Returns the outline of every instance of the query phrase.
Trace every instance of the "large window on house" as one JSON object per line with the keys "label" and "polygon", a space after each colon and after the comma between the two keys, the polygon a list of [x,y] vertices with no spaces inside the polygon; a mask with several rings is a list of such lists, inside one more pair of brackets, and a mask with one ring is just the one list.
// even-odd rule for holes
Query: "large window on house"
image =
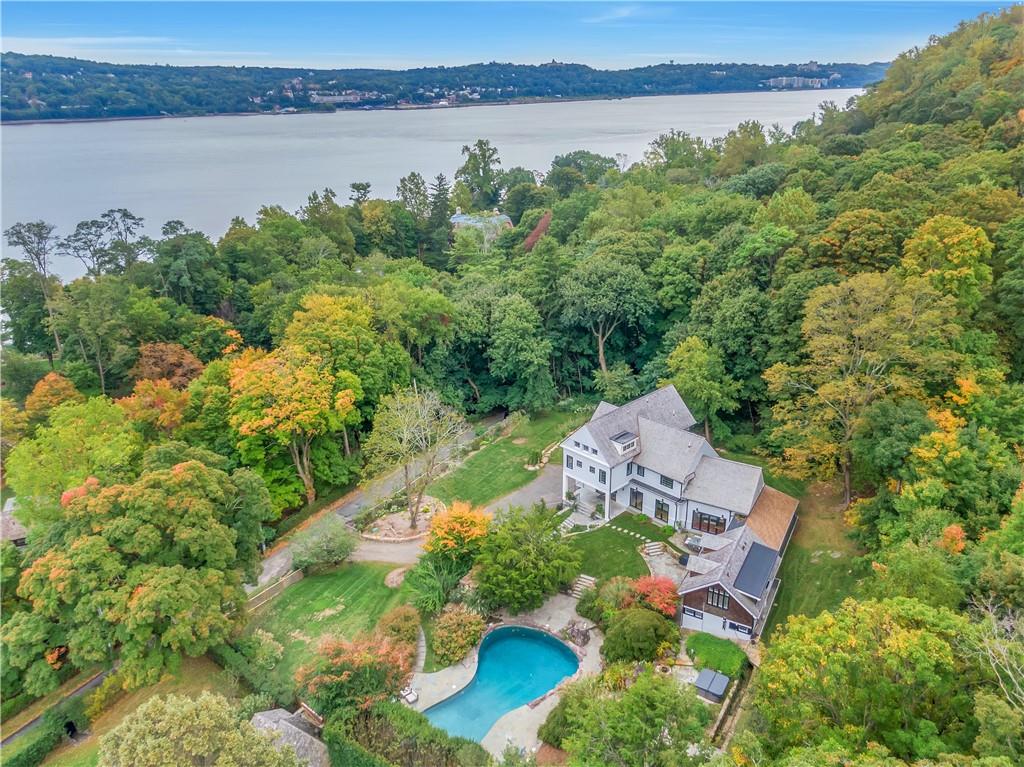
{"label": "large window on house", "polygon": [[605,470],[602,469],[598,471],[598,481],[602,484],[606,483],[607,475]]}
{"label": "large window on house", "polygon": [[573,463],[574,459],[571,455],[567,455],[566,458],[566,467],[570,469],[572,469],[574,464]]}
{"label": "large window on house", "polygon": [[693,527],[697,530],[708,533],[719,534],[725,531],[726,522],[724,518],[700,512],[695,512],[693,519]]}
{"label": "large window on house", "polygon": [[643,506],[643,493],[635,488],[630,488],[630,506],[635,509],[642,510]]}
{"label": "large window on house", "polygon": [[656,499],[655,504],[655,518],[664,522],[668,522],[669,518],[669,504],[665,501],[661,499]]}
{"label": "large window on house", "polygon": [[673,482],[672,478],[665,475],[661,475],[659,480],[661,485],[668,488],[673,488]]}
{"label": "large window on house", "polygon": [[729,609],[729,594],[723,589],[711,586],[707,590],[707,603],[712,606],[724,610]]}

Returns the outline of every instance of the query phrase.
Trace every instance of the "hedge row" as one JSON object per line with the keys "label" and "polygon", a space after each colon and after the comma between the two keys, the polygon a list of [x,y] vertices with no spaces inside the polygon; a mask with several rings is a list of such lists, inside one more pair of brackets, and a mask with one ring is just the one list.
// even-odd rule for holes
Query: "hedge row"
{"label": "hedge row", "polygon": [[431,724],[424,715],[396,702],[384,702],[376,704],[367,711],[351,712],[338,717],[337,721],[344,724],[348,737],[396,767],[420,767],[425,764],[434,767],[479,767],[490,763],[490,757],[481,745],[465,738],[454,737]]}
{"label": "hedge row", "polygon": [[276,680],[263,669],[252,663],[249,658],[230,645],[224,644],[211,649],[208,654],[222,667],[245,681],[256,692],[270,696],[281,707],[291,709],[295,702],[294,690],[288,684]]}
{"label": "hedge row", "polygon": [[330,760],[332,767],[395,767],[389,763],[371,753],[346,735],[346,727],[344,721],[332,720],[324,727],[321,737],[327,747]]}
{"label": "hedge row", "polygon": [[42,717],[40,724],[34,729],[17,739],[9,746],[4,748],[3,761],[4,767],[37,767],[62,741],[65,735],[65,723],[72,721],[79,732],[88,729],[89,721],[84,712],[84,701],[80,696],[50,708]]}
{"label": "hedge row", "polygon": [[4,699],[0,705],[0,720],[6,720],[28,707],[37,697],[26,692],[23,692]]}

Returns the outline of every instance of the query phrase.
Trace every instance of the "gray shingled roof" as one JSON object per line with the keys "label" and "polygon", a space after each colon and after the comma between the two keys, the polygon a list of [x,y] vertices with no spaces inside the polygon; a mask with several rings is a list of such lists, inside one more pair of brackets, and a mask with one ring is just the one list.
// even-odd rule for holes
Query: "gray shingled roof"
{"label": "gray shingled roof", "polygon": [[645,466],[648,446],[644,444],[644,436],[638,421],[642,419],[683,431],[697,423],[673,385],[668,385],[618,407],[605,402],[600,403],[586,427],[602,456],[612,467],[635,456],[636,450],[621,456],[612,441],[612,437],[629,430],[640,435],[640,447],[645,453]]}
{"label": "gray shingled roof", "polygon": [[[733,597],[755,620],[767,606],[750,597],[745,589],[741,589],[735,584],[754,545],[767,549],[772,555],[771,565],[773,569],[778,557],[778,552],[764,546],[753,531],[745,526],[725,532],[721,537],[732,539],[733,544],[711,552],[703,552],[700,557],[718,563],[719,567],[702,574],[691,574],[682,580],[679,589],[680,593],[685,593],[719,583],[726,588]],[[763,594],[763,590],[755,592],[759,599]]]}
{"label": "gray shingled roof", "polygon": [[751,546],[735,580],[735,587],[744,593],[759,598],[768,586],[775,563],[778,556],[778,552],[755,541]]}
{"label": "gray shingled roof", "polygon": [[652,420],[642,417],[638,419],[640,456],[635,459],[644,466],[658,473],[682,481],[695,470],[707,442],[700,435]]}
{"label": "gray shingled roof", "polygon": [[300,763],[312,767],[331,767],[328,752],[324,743],[316,737],[314,728],[298,712],[290,713],[282,708],[255,713],[250,722],[256,730],[272,736],[275,744],[292,746]]}
{"label": "gray shingled roof", "polygon": [[686,498],[699,503],[705,503],[742,514],[749,514],[763,486],[762,469],[757,466],[705,455],[700,459],[693,477],[687,485],[684,492]]}

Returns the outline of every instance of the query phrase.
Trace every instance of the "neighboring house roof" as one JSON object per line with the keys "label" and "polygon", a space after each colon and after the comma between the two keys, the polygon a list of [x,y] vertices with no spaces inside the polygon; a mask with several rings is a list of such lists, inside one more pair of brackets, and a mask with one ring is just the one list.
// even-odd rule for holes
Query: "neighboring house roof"
{"label": "neighboring house roof", "polygon": [[753,506],[763,485],[762,472],[761,467],[706,455],[699,460],[694,475],[685,488],[685,496],[692,501],[708,504],[743,514],[749,513]]}
{"label": "neighboring house roof", "polygon": [[276,744],[292,746],[301,764],[311,767],[331,767],[328,752],[325,745],[316,735],[315,729],[299,712],[291,713],[283,709],[274,709],[256,713],[251,720],[251,724],[259,731],[272,735]]}
{"label": "neighboring house roof", "polygon": [[13,497],[6,500],[0,513],[0,540],[7,541],[21,541],[27,538],[28,532],[26,528],[15,518],[14,513],[16,506],[16,502]]}
{"label": "neighboring house roof", "polygon": [[799,500],[766,485],[757,498],[746,523],[767,546],[781,551],[794,518]]}
{"label": "neighboring house roof", "polygon": [[491,213],[469,214],[458,212],[450,217],[450,221],[453,226],[470,226],[478,228],[513,226],[509,216],[497,212]]}
{"label": "neighboring house roof", "polygon": [[[640,449],[644,451],[645,465],[650,465],[652,469],[658,470],[656,466],[647,463],[648,447],[645,443],[642,420],[670,427],[684,432],[696,423],[692,415],[673,385],[668,385],[621,406],[617,406],[602,401],[584,427],[591,436],[603,459],[612,467],[636,455],[637,451],[621,455],[611,439],[626,431],[640,434]],[[695,435],[687,434],[694,441],[701,439]],[[648,446],[653,449],[658,444],[655,440]]]}

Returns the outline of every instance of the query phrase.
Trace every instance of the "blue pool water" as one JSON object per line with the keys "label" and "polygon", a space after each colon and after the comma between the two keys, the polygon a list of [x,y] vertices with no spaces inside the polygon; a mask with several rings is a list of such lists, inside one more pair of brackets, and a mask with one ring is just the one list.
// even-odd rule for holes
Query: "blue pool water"
{"label": "blue pool water", "polygon": [[565,644],[541,631],[519,627],[504,627],[495,630],[485,637],[479,650],[477,671],[472,681],[461,691],[426,710],[425,714],[432,723],[453,735],[480,741],[502,715],[539,697],[557,685],[562,679],[575,673],[578,667],[578,658]]}

